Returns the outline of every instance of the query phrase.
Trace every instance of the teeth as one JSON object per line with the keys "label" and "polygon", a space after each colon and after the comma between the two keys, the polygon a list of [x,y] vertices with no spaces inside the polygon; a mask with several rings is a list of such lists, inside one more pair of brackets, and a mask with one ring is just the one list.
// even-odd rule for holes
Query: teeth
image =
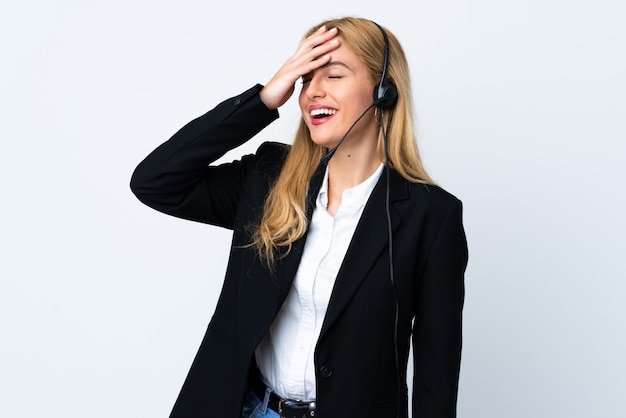
{"label": "teeth", "polygon": [[321,108],[322,109],[317,109],[313,110],[310,112],[311,116],[315,117],[320,116],[327,116],[334,115],[337,111],[333,109]]}

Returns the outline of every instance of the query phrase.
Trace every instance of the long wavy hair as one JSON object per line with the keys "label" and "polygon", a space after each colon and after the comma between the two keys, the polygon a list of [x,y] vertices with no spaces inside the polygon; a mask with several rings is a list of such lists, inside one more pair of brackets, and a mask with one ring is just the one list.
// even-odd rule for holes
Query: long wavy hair
{"label": "long wavy hair", "polygon": [[[274,267],[276,260],[290,252],[292,244],[304,235],[308,227],[306,204],[310,181],[320,164],[320,160],[328,150],[314,143],[305,122],[301,119],[294,140],[283,167],[265,202],[262,219],[253,232],[251,245],[255,247],[259,256],[270,268]],[[421,160],[414,129],[412,92],[408,64],[400,43],[392,33],[385,29],[388,35],[389,47],[388,77],[398,88],[398,100],[393,109],[385,111],[384,120],[388,142],[389,166],[409,182],[432,184],[433,182],[425,170]],[[364,18],[346,17],[325,21],[312,28],[306,33],[305,39],[323,25],[329,28],[337,28],[342,41],[367,67],[369,77],[373,84],[378,84],[383,70],[385,44],[381,29],[373,22]],[[377,151],[381,161],[386,161],[383,137],[380,131],[378,139]]]}

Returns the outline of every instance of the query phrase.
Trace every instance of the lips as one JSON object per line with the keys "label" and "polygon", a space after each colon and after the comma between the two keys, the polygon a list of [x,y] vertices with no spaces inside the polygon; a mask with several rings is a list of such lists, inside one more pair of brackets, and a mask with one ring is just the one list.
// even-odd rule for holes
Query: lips
{"label": "lips", "polygon": [[326,107],[322,105],[314,105],[309,108],[309,114],[311,118],[311,123],[314,125],[318,125],[324,123],[330,119],[336,114],[337,110],[332,108]]}

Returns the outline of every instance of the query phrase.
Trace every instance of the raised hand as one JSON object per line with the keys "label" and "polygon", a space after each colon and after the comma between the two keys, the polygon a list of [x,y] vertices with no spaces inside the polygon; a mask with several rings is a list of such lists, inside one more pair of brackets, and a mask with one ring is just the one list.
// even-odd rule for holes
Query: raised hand
{"label": "raised hand", "polygon": [[294,91],[296,81],[301,77],[325,65],[330,61],[330,57],[329,53],[335,49],[340,45],[339,39],[336,38],[338,32],[336,28],[327,29],[323,26],[301,42],[293,56],[288,59],[271,79],[263,88],[260,93],[261,99],[266,106],[271,109],[275,109],[281,106],[290,98]]}

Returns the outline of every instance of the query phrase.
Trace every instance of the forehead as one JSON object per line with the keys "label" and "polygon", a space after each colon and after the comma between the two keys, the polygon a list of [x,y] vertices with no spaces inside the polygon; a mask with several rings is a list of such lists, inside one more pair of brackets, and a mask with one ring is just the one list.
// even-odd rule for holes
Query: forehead
{"label": "forehead", "polygon": [[365,71],[366,69],[364,64],[356,55],[351,49],[344,45],[340,45],[337,49],[330,52],[330,62],[323,66],[322,68],[333,67],[337,66],[346,68],[354,72]]}

